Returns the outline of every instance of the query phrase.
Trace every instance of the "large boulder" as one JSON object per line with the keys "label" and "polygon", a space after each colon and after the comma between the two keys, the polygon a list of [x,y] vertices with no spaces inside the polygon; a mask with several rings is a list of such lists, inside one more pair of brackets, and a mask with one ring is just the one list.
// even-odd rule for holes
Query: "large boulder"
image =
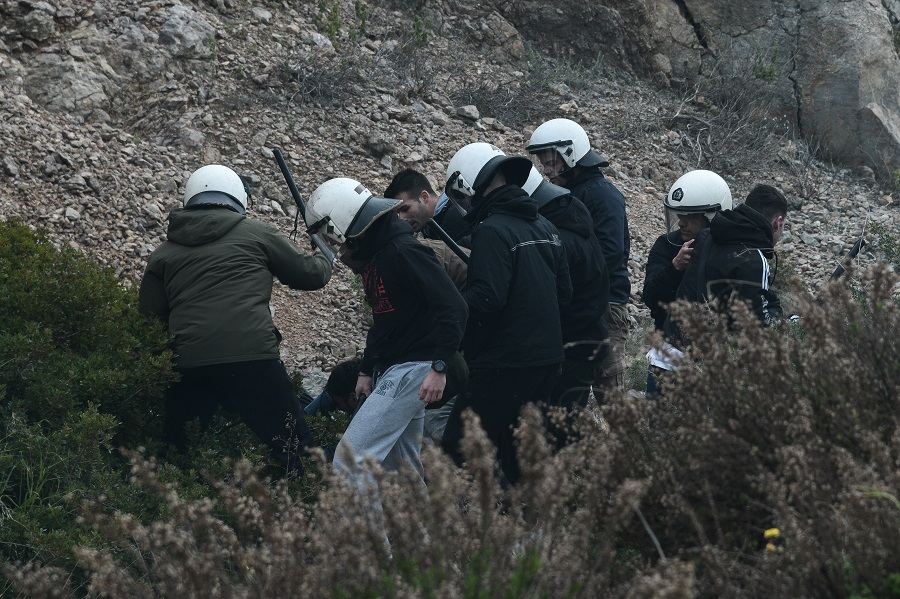
{"label": "large boulder", "polygon": [[177,4],[170,8],[159,33],[158,42],[169,46],[169,52],[173,57],[188,59],[205,59],[210,58],[214,55],[215,29],[204,17],[201,13],[189,7]]}
{"label": "large boulder", "polygon": [[804,134],[812,139],[819,140],[832,158],[838,162],[869,166],[886,174],[900,167],[900,65],[889,15],[883,4],[871,0],[852,2],[830,1],[821,3],[809,0],[801,20],[798,34],[796,79]]}
{"label": "large boulder", "polygon": [[[43,2],[37,2],[32,10],[27,2],[16,8],[21,14],[10,14],[10,22],[16,26],[0,29],[0,54],[4,49],[4,37],[9,44],[5,47],[21,53],[20,60],[24,67],[22,86],[31,99],[51,111],[70,114],[87,119],[107,120],[110,110],[134,114],[133,104],[135,97],[146,97],[146,89],[159,90],[169,82],[166,73],[209,69],[208,61],[215,56],[216,29],[201,12],[178,3],[165,7],[140,8],[131,14],[122,14],[112,6],[99,2],[81,16],[62,12]],[[66,31],[56,27],[55,17],[68,25]]]}
{"label": "large boulder", "polygon": [[98,110],[107,110],[110,105],[110,99],[119,89],[111,75],[111,70],[102,59],[97,62],[88,62],[78,61],[74,57],[53,53],[44,53],[36,56],[29,64],[30,74],[25,81],[25,88],[29,96],[52,111],[87,116]]}
{"label": "large boulder", "polygon": [[793,127],[826,157],[845,165],[870,167],[886,175],[900,167],[900,66],[892,23],[897,23],[897,2],[828,0],[802,0],[798,2],[773,2],[766,0],[726,3],[715,0],[686,0],[685,5],[696,30],[707,35],[706,48],[720,58],[746,65],[758,76],[771,78],[777,90],[781,114],[791,116]]}

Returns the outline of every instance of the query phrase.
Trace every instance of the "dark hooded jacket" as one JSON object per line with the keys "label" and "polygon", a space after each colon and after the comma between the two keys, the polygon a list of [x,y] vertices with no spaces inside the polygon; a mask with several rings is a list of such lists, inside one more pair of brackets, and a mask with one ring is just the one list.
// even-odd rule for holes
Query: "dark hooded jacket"
{"label": "dark hooded jacket", "polygon": [[464,346],[471,369],[524,368],[562,363],[564,358],[559,308],[568,306],[573,292],[564,250],[557,229],[539,214],[535,202],[517,185],[504,185],[477,201],[465,219],[474,226],[466,289],[463,296],[469,307],[469,322]]}
{"label": "dark hooded jacket", "polygon": [[673,261],[684,243],[680,232],[676,230],[657,238],[650,251],[645,271],[645,276],[642,297],[644,304],[649,307],[656,329],[662,331],[667,314],[661,304],[669,303],[675,300],[677,291],[685,272],[675,268]]}
{"label": "dark hooded jacket", "polygon": [[278,358],[281,336],[274,325],[269,306],[274,276],[293,289],[312,290],[322,288],[331,277],[332,263],[320,254],[311,255],[302,251],[284,235],[265,223],[250,219],[227,208],[210,206],[178,210],[169,215],[168,239],[152,253],[140,285],[139,306],[142,312],[156,315],[168,324],[169,331],[174,337],[177,366],[181,368]]}
{"label": "dark hooded jacket", "polygon": [[[719,308],[726,308],[729,301],[736,297],[745,301],[764,324],[769,324],[782,317],[782,308],[779,298],[769,287],[771,274],[768,259],[774,257],[774,236],[771,223],[755,210],[743,204],[734,209],[718,212],[708,228],[697,235],[691,260],[676,294],[677,298],[697,302],[709,302],[717,299]],[[670,317],[665,324],[667,334],[679,334]]]}
{"label": "dark hooded jacket", "polygon": [[628,261],[630,253],[630,236],[627,219],[625,198],[621,193],[602,173],[598,167],[583,167],[581,171],[565,184],[569,191],[587,207],[592,217],[594,233],[600,245],[607,266],[609,281],[609,303],[627,304],[631,289],[628,272]]}
{"label": "dark hooded jacket", "polygon": [[604,316],[608,306],[609,284],[607,266],[598,242],[593,232],[591,215],[582,202],[569,193],[551,199],[539,207],[539,212],[557,228],[565,250],[567,263],[572,285],[572,299],[561,315],[562,336],[564,340],[566,359],[570,361],[581,361],[602,359],[600,353],[607,348],[607,344],[599,345],[608,338],[608,330]]}
{"label": "dark hooded jacket", "polygon": [[[447,201],[439,212],[434,213],[433,219],[455,242],[465,248],[470,248],[471,244],[470,238],[472,227],[458,209],[453,205],[451,201]],[[422,231],[424,238],[436,240],[443,240],[431,225],[426,225]]]}
{"label": "dark hooded jacket", "polygon": [[467,307],[456,287],[438,261],[433,251],[415,238],[411,227],[390,212],[377,219],[362,236],[352,258],[365,263],[361,273],[367,302],[372,309],[373,323],[367,334],[366,346],[360,370],[370,375],[377,364],[382,370],[392,365],[405,362],[442,360],[451,364],[455,352],[460,348],[467,318]]}

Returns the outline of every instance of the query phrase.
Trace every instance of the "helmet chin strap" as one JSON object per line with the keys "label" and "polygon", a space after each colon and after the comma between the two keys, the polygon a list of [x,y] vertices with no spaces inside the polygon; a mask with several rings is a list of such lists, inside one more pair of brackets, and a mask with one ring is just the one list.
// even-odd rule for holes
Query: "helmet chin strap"
{"label": "helmet chin strap", "polygon": [[574,175],[573,171],[576,167],[570,167],[564,163],[564,167],[558,172],[554,178],[561,179],[565,180],[563,182],[568,182],[572,177]]}

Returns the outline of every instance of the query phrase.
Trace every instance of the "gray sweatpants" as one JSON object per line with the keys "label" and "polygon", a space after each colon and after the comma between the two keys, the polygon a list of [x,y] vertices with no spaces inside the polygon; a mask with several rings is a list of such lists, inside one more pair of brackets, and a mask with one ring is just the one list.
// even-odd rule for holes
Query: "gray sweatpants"
{"label": "gray sweatpants", "polygon": [[439,408],[425,410],[424,421],[424,438],[426,442],[432,443],[439,448],[451,412],[455,401],[455,397],[449,400]]}
{"label": "gray sweatpants", "polygon": [[359,471],[366,457],[372,456],[388,470],[398,470],[404,463],[413,467],[424,482],[424,471],[420,457],[423,432],[425,405],[419,398],[419,390],[431,367],[431,362],[409,362],[395,365],[386,370],[376,382],[373,391],[357,412],[337,446],[334,462],[335,469],[351,474]]}

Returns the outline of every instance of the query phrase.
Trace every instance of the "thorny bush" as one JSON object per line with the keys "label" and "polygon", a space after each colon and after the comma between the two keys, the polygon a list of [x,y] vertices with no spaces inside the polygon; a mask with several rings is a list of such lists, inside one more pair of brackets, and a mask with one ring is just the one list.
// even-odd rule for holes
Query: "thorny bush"
{"label": "thorny bush", "polygon": [[740,163],[768,164],[777,157],[779,144],[791,135],[784,114],[780,113],[776,98],[790,82],[787,76],[788,70],[779,60],[776,51],[770,59],[761,60],[758,55],[748,59],[738,59],[734,62],[721,58],[710,73],[685,90],[680,105],[670,119],[672,124],[680,133],[680,154],[695,168],[709,168],[718,172],[730,172],[737,169],[731,158],[740,156]]}

